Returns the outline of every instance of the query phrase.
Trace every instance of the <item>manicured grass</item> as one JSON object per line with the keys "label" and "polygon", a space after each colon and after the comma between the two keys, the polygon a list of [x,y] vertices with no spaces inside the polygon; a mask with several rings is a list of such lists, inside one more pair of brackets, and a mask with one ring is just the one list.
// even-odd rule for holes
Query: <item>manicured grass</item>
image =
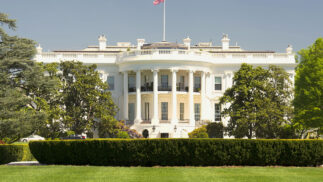
{"label": "manicured grass", "polygon": [[323,180],[323,168],[299,167],[151,167],[104,167],[82,166],[4,166],[0,166],[0,181],[2,182],[6,181],[10,182],[21,181],[27,182],[31,181],[36,182],[49,182],[54,181],[65,182],[102,181],[112,181],[143,182],[147,181],[160,182],[174,181],[179,182],[184,181],[201,182],[206,181],[210,182],[215,181],[251,181],[264,182],[289,181],[293,182],[298,181],[308,181],[310,182]]}

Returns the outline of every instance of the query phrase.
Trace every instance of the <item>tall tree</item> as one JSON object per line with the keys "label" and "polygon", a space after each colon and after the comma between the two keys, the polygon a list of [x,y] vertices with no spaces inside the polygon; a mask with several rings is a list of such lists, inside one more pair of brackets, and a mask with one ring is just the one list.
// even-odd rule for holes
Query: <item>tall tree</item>
{"label": "tall tree", "polygon": [[46,64],[40,63],[44,74],[49,86],[47,87],[43,87],[36,92],[35,93],[35,102],[37,106],[36,110],[40,111],[44,111],[47,115],[47,117],[44,121],[40,129],[39,134],[44,137],[49,138],[57,138],[62,136],[65,130],[64,126],[61,121],[65,112],[63,108],[62,92],[61,91],[63,86],[61,81],[59,77],[59,72],[58,68],[60,63],[52,63]]}
{"label": "tall tree", "polygon": [[309,46],[307,49],[303,49],[298,52],[299,56],[299,64],[297,67],[295,81],[295,97],[294,101],[295,111],[295,118],[298,123],[305,126],[307,128],[314,128],[323,133],[323,38],[318,38],[313,45]]}
{"label": "tall tree", "polygon": [[92,65],[88,66],[84,65],[80,62],[67,61],[65,62],[61,62],[60,67],[61,72],[62,70],[61,80],[63,83],[62,93],[63,95],[63,103],[65,111],[63,122],[66,127],[77,134],[79,134],[87,132],[91,132],[93,127],[95,127],[97,122],[102,122],[109,126],[113,126],[117,124],[117,122],[114,117],[117,111],[117,108],[113,101],[111,97],[111,93],[107,91],[108,87],[107,83],[105,83],[100,79],[99,74],[96,70],[96,65]]}
{"label": "tall tree", "polygon": [[226,90],[223,96],[220,100],[221,104],[227,105],[224,109],[223,114],[230,117],[227,129],[229,135],[239,138],[245,137],[250,138],[254,137],[263,138],[278,138],[284,125],[290,123],[291,111],[291,106],[290,104],[292,92],[288,75],[283,69],[275,66],[270,66],[267,70],[260,67],[254,68],[250,65],[246,64],[242,64],[240,69],[235,74],[233,79],[234,85],[230,88]]}
{"label": "tall tree", "polygon": [[[38,128],[45,117],[45,112],[37,111],[33,107],[37,107],[34,101],[34,93],[36,93],[38,89],[43,87],[46,83],[43,78],[44,78],[39,65],[34,61],[32,59],[35,53],[35,42],[31,40],[14,36],[10,36],[0,27],[0,92],[0,139],[5,139],[8,143],[16,141],[21,137],[34,133]],[[0,13],[0,25],[7,25],[10,29],[14,30],[16,26],[15,20],[9,19],[6,14]]]}

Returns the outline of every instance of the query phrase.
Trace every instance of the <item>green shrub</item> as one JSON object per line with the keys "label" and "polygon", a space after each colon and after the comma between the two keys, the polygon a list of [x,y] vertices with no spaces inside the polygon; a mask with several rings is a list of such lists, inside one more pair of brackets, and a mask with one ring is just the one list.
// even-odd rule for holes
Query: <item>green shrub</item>
{"label": "green shrub", "polygon": [[116,135],[116,138],[124,138],[122,139],[130,138],[130,137],[127,132],[123,131],[119,131]]}
{"label": "green shrub", "polygon": [[0,164],[6,164],[11,162],[20,161],[28,161],[35,160],[35,159],[32,155],[27,144],[23,144],[25,145],[0,145]]}
{"label": "green shrub", "polygon": [[323,164],[323,140],[258,140],[236,139],[135,139],[107,139],[103,140],[85,140],[63,141],[34,141],[29,143],[30,148],[32,153],[40,163],[49,164],[82,165],[128,166],[210,166],[235,165],[261,166],[270,165],[295,166],[317,166]]}
{"label": "green shrub", "polygon": [[222,122],[212,122],[214,123],[209,123],[206,127],[207,133],[210,139],[211,138],[223,138],[224,132],[224,127]]}
{"label": "green shrub", "polygon": [[188,132],[189,138],[208,138],[208,134],[206,129],[204,125],[203,127],[199,128],[193,130],[193,131],[189,133]]}

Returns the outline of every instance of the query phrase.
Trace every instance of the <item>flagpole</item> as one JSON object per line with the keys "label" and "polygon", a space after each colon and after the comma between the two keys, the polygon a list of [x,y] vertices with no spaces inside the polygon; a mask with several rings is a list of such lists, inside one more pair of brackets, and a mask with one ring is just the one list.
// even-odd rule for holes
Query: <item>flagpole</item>
{"label": "flagpole", "polygon": [[164,0],[164,4],[163,19],[163,40],[165,43],[166,39],[166,0]]}

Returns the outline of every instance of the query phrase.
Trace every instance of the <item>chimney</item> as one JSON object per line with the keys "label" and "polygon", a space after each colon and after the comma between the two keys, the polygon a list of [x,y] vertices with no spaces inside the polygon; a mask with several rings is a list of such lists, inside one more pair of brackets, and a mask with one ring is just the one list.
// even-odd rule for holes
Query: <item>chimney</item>
{"label": "chimney", "polygon": [[229,49],[229,45],[230,39],[228,38],[228,34],[223,34],[223,37],[221,41],[222,43],[222,50],[228,50]]}
{"label": "chimney", "polygon": [[145,39],[137,39],[137,49],[140,50],[141,50],[141,48],[145,43]]}
{"label": "chimney", "polygon": [[288,54],[292,54],[293,53],[293,49],[292,45],[288,45],[288,47],[286,49],[286,53]]}
{"label": "chimney", "polygon": [[184,45],[188,47],[188,51],[190,49],[191,43],[191,39],[188,37],[184,39],[183,40]]}
{"label": "chimney", "polygon": [[36,47],[37,54],[41,54],[42,52],[42,48],[40,44]]}
{"label": "chimney", "polygon": [[107,39],[106,39],[105,35],[101,35],[101,37],[100,35],[98,39],[99,43],[99,50],[105,50],[106,48],[106,43]]}

